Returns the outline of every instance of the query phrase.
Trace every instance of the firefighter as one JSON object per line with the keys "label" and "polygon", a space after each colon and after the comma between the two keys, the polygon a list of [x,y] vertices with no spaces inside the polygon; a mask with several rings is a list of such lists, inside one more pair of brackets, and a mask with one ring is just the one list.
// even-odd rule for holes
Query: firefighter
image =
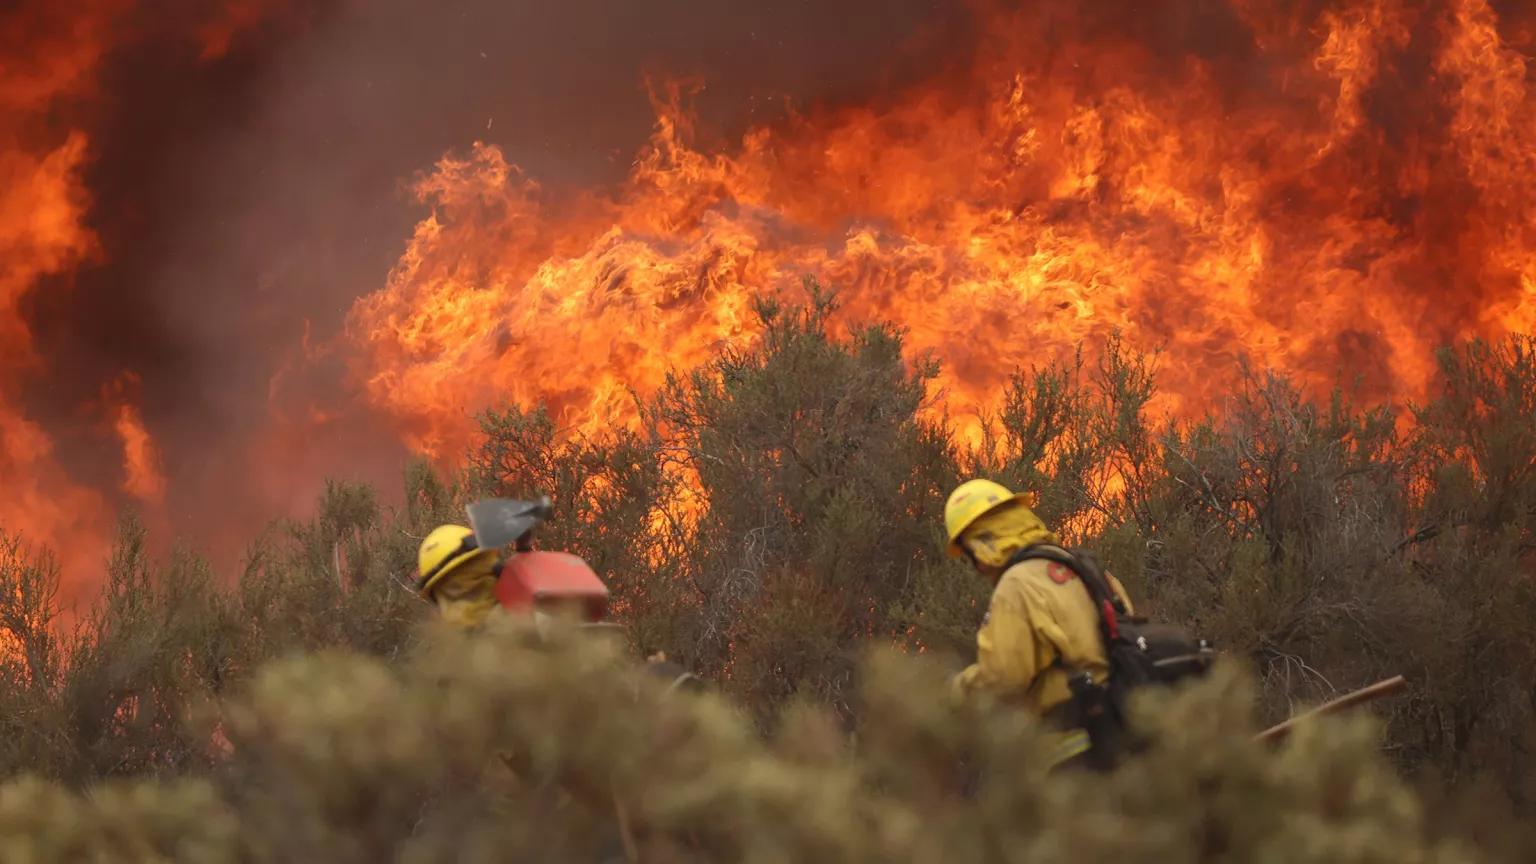
{"label": "firefighter", "polygon": [[[431,531],[419,546],[417,590],[436,606],[445,620],[465,630],[476,630],[497,610],[507,611],[506,603],[511,601],[513,614],[530,614],[541,634],[555,621],[586,626],[601,636],[622,633],[599,620],[607,609],[607,589],[585,563],[567,556],[554,570],[535,568],[533,573],[521,565],[530,558],[516,553],[508,560],[496,549],[480,549],[471,528],[449,523]],[[634,835],[644,833],[644,826],[628,824],[627,809],[617,797],[609,799],[585,787],[580,790],[588,806],[618,808],[622,826],[609,844],[608,861],[634,860],[628,849]],[[659,651],[646,658],[645,673],[664,680],[667,692],[700,693],[704,682]],[[497,760],[519,783],[536,782],[527,756],[498,749]],[[574,799],[570,789],[558,787],[556,809],[568,806]],[[498,596],[498,583],[506,573],[507,586],[516,599]],[[517,542],[518,553],[532,553],[532,541],[526,536]],[[553,590],[545,597],[540,589]]]}
{"label": "firefighter", "polygon": [[458,627],[469,630],[478,628],[498,605],[495,589],[501,568],[501,557],[496,549],[480,549],[470,528],[459,525],[442,525],[430,532],[420,545],[418,559],[418,590],[424,598],[435,605],[445,620]]}
{"label": "firefighter", "polygon": [[[994,587],[989,607],[977,636],[977,661],[953,679],[954,696],[961,699],[982,691],[1036,713],[1054,730],[1053,768],[1088,763],[1089,738],[1077,719],[1070,681],[1073,672],[1090,674],[1101,685],[1110,667],[1100,633],[1100,616],[1088,591],[1068,566],[1035,558],[1008,566],[1021,551],[1043,545],[1059,547],[1060,541],[1033,512],[1034,495],[1016,494],[996,482],[976,478],[957,487],[946,502],[945,519],[949,555],[966,558]],[[1109,575],[1110,586],[1130,611],[1130,602],[1120,582]]]}
{"label": "firefighter", "polygon": [[[465,630],[476,630],[494,610],[508,611],[509,601],[515,614],[530,614],[541,634],[558,620],[584,627],[593,634],[623,640],[622,628],[602,620],[607,608],[607,588],[585,563],[570,556],[560,556],[539,566],[527,567],[528,556],[514,557],[510,563],[495,550],[479,549],[472,530],[460,525],[442,525],[429,534],[419,548],[418,591],[435,605],[447,621]],[[666,682],[668,691],[699,692],[706,687],[702,680],[682,666],[669,660],[663,650],[646,657],[645,672]],[[504,577],[514,581],[504,596],[498,598],[498,581]],[[532,552],[531,541],[523,551]]]}

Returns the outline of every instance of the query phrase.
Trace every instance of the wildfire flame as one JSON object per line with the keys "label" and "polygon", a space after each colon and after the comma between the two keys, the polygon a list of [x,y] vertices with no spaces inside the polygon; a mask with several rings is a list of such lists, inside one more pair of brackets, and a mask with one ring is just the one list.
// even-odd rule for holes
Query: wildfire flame
{"label": "wildfire flame", "polygon": [[[977,40],[962,58],[866,102],[815,106],[722,143],[694,118],[691,82],[666,80],[651,88],[657,124],[621,183],[576,191],[546,187],[490,142],[449,153],[414,183],[426,209],[384,285],[356,299],[341,338],[322,331],[298,359],[252,358],[274,391],[348,364],[364,396],[416,450],[450,462],[472,441],[471,413],[500,402],[547,403],[571,429],[590,430],[634,419],[632,395],[653,392],[669,370],[690,368],[754,337],[753,298],[798,295],[807,274],[838,291],[840,323],[886,319],[906,328],[909,349],[943,361],[941,408],[959,417],[991,404],[1009,372],[1097,346],[1115,330],[1134,348],[1161,349],[1162,410],[1181,416],[1212,406],[1232,385],[1239,356],[1284,371],[1314,390],[1344,384],[1369,401],[1420,398],[1434,380],[1433,349],[1462,338],[1536,330],[1536,96],[1530,92],[1533,12],[1484,0],[1228,0],[1224,3],[1149,2],[1130,15],[1120,4],[1044,0],[1021,11],[974,0]],[[57,370],[42,368],[26,309],[43,290],[64,291],[77,267],[112,262],[93,230],[85,172],[102,143],[76,109],[95,100],[122,39],[177,39],[192,63],[240,57],[238,38],[277,10],[308,16],[287,0],[206,0],[168,18],[133,0],[26,1],[0,16],[0,379],[0,526],[79,553],[69,568],[89,573],[101,558],[112,505],[127,498],[155,506],[168,494],[155,414],[140,408],[133,370],[113,368],[81,393],[102,393],[106,423],[95,442],[121,454],[121,475],[94,484],[78,481],[62,463],[80,440],[28,414],[27,389]],[[305,410],[274,396],[268,428],[250,430],[259,464],[297,464],[323,430],[337,449],[356,414],[328,388]],[[299,496],[292,478],[254,470],[248,486],[284,502]],[[126,26],[141,13],[155,26]]]}
{"label": "wildfire flame", "polygon": [[[133,33],[124,20],[137,9],[132,0],[89,0],[68,4],[31,0],[9,7],[0,17],[0,200],[0,531],[54,551],[65,575],[66,601],[95,584],[111,534],[111,508],[104,491],[75,479],[58,458],[55,436],[26,412],[20,391],[24,381],[53,374],[39,359],[24,304],[43,284],[66,291],[70,275],[87,263],[104,263],[106,256],[88,220],[92,199],[83,177],[95,143],[77,119],[80,107],[97,98],[104,59]],[[159,504],[165,489],[157,448],[136,403],[137,377],[126,371],[103,390],[106,420],[123,447],[123,490],[145,504]],[[220,55],[240,28],[256,25],[262,4],[244,0],[201,33],[205,57]]]}
{"label": "wildfire flame", "polygon": [[235,38],[243,32],[256,28],[279,11],[288,7],[288,0],[226,0],[216,8],[214,15],[197,29],[196,39],[200,46],[199,58],[206,62],[220,59],[228,53]]}
{"label": "wildfire flame", "polygon": [[136,392],[139,385],[138,376],[126,372],[105,395],[114,430],[121,443],[123,452],[123,490],[141,502],[157,504],[162,502],[166,484],[161,468],[160,456],[156,444],[145,427],[137,405]]}
{"label": "wildfire flame", "polygon": [[499,401],[546,401],[578,430],[630,418],[628,391],[652,391],[670,368],[688,368],[750,333],[752,296],[786,293],[807,273],[840,290],[845,319],[890,319],[907,329],[910,348],[939,356],[951,414],[989,404],[1009,371],[1096,344],[1115,329],[1137,348],[1163,348],[1164,409],[1181,413],[1207,406],[1232,384],[1239,355],[1292,374],[1313,388],[1352,384],[1369,400],[1417,398],[1432,381],[1434,348],[1460,338],[1530,330],[1536,319],[1536,243],[1532,243],[1536,134],[1526,56],[1505,42],[1485,0],[1461,0],[1417,9],[1393,0],[1353,0],[1306,22],[1293,4],[1246,0],[1227,11],[1252,33],[1252,57],[1161,56],[1152,46],[1060,7],[1050,12],[989,11],[988,38],[964,78],[919,83],[882,104],[821,110],[713,149],[697,145],[682,86],[659,87],[656,131],[617,191],[551,195],[487,143],[445,158],[414,187],[432,214],[420,223],[384,289],[357,302],[350,322],[367,391],[421,451],[446,457],[468,441],[465,413]]}
{"label": "wildfire flame", "polygon": [[[37,359],[30,330],[21,312],[22,302],[40,279],[70,271],[97,252],[97,240],[83,222],[90,198],[79,177],[90,144],[86,135],[76,129],[42,145],[25,146],[34,121],[56,101],[87,87],[102,50],[102,32],[83,24],[70,39],[31,48],[29,60],[0,75],[0,153],[0,479],[5,493],[0,494],[0,527],[30,532],[34,541],[66,540],[96,529],[104,504],[94,492],[73,483],[54,459],[54,441],[40,425],[26,416],[18,403],[17,389],[23,375],[37,371]],[[78,563],[68,553],[74,544],[58,543],[66,564]],[[92,21],[111,20],[103,14]]]}

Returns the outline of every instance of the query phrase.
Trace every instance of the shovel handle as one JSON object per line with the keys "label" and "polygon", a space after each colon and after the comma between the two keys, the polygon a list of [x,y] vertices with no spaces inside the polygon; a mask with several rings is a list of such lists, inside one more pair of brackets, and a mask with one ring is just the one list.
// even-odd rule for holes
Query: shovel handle
{"label": "shovel handle", "polygon": [[1255,736],[1255,741],[1277,741],[1283,739],[1300,723],[1312,718],[1337,712],[1396,692],[1406,686],[1406,680],[1401,674],[1343,695],[1312,710],[1271,727]]}

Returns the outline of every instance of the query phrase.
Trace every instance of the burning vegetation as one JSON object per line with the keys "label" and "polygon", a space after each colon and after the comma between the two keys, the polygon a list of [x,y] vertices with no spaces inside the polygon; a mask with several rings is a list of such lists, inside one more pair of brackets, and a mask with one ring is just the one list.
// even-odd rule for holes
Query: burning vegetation
{"label": "burning vegetation", "polygon": [[691,367],[749,335],[751,297],[794,289],[807,272],[840,289],[849,320],[887,319],[906,329],[908,350],[938,357],[944,407],[955,417],[996,406],[998,389],[1015,368],[1067,356],[1116,332],[1139,349],[1163,349],[1163,410],[1188,417],[1231,390],[1242,359],[1287,373],[1318,394],[1341,385],[1370,403],[1424,397],[1434,374],[1433,350],[1457,340],[1529,331],[1536,319],[1531,131],[1536,102],[1527,92],[1526,57],[1486,3],[1204,4],[1187,30],[1159,38],[1151,21],[1190,14],[1191,4],[1166,3],[1128,19],[1114,5],[1032,4],[1019,11],[984,5],[981,41],[964,71],[913,84],[872,104],[818,109],[713,148],[697,142],[683,84],[655,85],[656,131],[614,192],[549,193],[488,143],[445,158],[414,189],[431,209],[383,289],[358,301],[350,321],[370,399],[397,417],[418,450],[448,453],[466,443],[463,412],[505,400],[551,403],[565,423],[587,430],[633,414],[629,391],[653,392],[669,369]]}
{"label": "burning vegetation", "polygon": [[[828,307],[761,308],[755,345],[666,383],[640,413],[642,429],[564,435],[547,413],[513,408],[485,415],[465,472],[446,482],[423,464],[406,473],[404,506],[386,508],[369,486],[331,484],[312,519],[273,527],[231,589],[190,553],[156,563],[136,522],[121,525],[99,607],[69,638],[56,632],[58,565],[11,542],[0,550],[0,619],[13,650],[0,659],[3,772],[19,777],[0,787],[0,850],[58,861],[123,849],[194,860],[502,860],[511,853],[574,861],[637,860],[1009,860],[1001,848],[1186,861],[1528,861],[1527,734],[1532,727],[1529,556],[1535,534],[1536,349],[1526,340],[1445,355],[1444,385],[1404,432],[1385,414],[1310,401],[1281,379],[1248,378],[1223,414],[1169,426],[1146,415],[1156,391],[1144,357],[1107,345],[1102,366],[1057,365],[1009,380],[987,458],[956,448],[953,428],[926,417],[923,396],[934,370],[908,370],[898,335],[879,327],[831,337]],[[974,472],[1040,491],[1040,514],[1102,553],[1142,607],[1215,637],[1224,659],[1215,678],[1143,708],[1156,745],[1107,778],[1045,775],[1040,728],[1017,710],[950,707],[943,675],[969,650],[989,588],[942,552],[938,528],[948,488]],[[578,553],[607,577],[634,655],[661,651],[713,683],[710,695],[666,694],[590,642],[498,630],[470,642],[419,625],[430,613],[405,584],[421,537],[483,495],[522,496],[549,490],[562,505],[539,543]],[[1273,754],[1252,733],[1296,709],[1398,672],[1410,689],[1363,715],[1305,725]]]}
{"label": "burning vegetation", "polygon": [[[469,103],[473,124],[432,123],[456,73],[494,92],[466,40],[494,3],[423,21],[403,3],[194,0],[165,15],[132,0],[37,1],[0,14],[0,773],[0,859],[48,861],[114,854],[194,860],[602,860],[1066,860],[1525,861],[1536,848],[1529,835],[1536,500],[1536,191],[1536,13],[1492,0],[971,4],[909,25],[921,35],[887,56],[853,43],[849,54],[900,69],[717,121],[708,106],[762,101],[649,61],[597,76],[644,84],[650,134],[622,142],[608,172],[565,167],[563,150],[607,148],[596,120],[538,148],[532,123]],[[1214,636],[1227,658],[1220,676],[1147,711],[1158,743],[1113,778],[1042,779],[1035,727],[1017,716],[943,707],[940,668],[972,653],[988,587],[940,554],[944,493],[970,475],[1038,492],[1042,517],[1102,555],[1145,608]],[[608,582],[635,651],[664,651],[720,691],[696,700],[639,690],[593,648],[505,632],[476,647],[417,626],[428,610],[404,588],[419,538],[478,496],[538,494],[558,504],[547,543],[581,554]],[[1411,687],[1366,721],[1309,725],[1274,755],[1250,739],[1257,725],[1397,672]],[[425,98],[386,83],[419,30],[470,59],[436,62]],[[680,4],[677,25],[753,35],[769,22]],[[326,111],[384,100],[398,127]],[[409,176],[406,202],[375,192]]]}

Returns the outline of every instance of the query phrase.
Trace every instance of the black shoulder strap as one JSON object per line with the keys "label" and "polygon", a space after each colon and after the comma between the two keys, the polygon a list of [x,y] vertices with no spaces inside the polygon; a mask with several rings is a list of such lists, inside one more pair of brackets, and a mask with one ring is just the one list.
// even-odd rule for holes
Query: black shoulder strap
{"label": "black shoulder strap", "polygon": [[1107,639],[1118,638],[1118,618],[1128,613],[1120,597],[1113,591],[1101,570],[1084,562],[1080,557],[1058,547],[1046,545],[1037,545],[1023,549],[1011,556],[1005,566],[1006,569],[1028,560],[1045,560],[1060,564],[1073,571],[1088,591],[1100,616],[1101,627]]}

